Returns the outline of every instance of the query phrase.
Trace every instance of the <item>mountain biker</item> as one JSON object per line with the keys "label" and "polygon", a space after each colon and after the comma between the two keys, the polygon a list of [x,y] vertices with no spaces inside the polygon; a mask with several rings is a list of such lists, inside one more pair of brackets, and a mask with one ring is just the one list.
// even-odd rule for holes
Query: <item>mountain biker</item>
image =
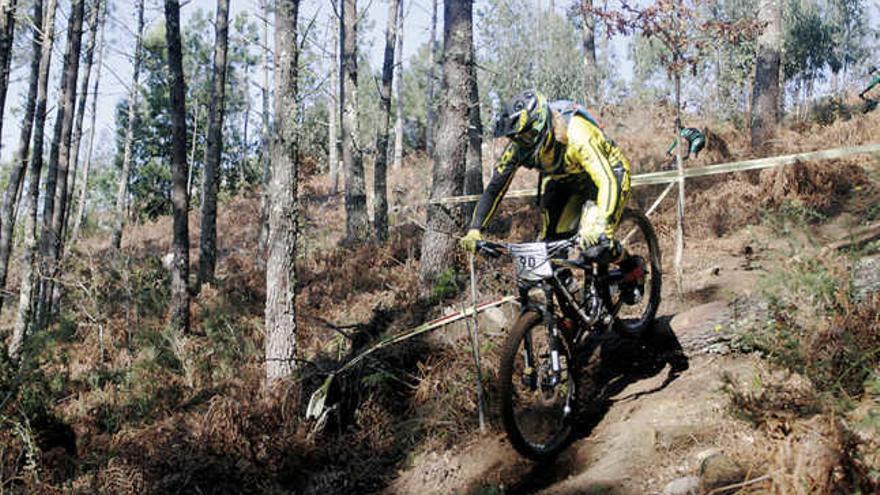
{"label": "mountain biker", "polygon": [[[699,153],[704,149],[706,142],[706,137],[699,129],[691,127],[683,127],[680,122],[677,122],[680,135],[682,139],[686,140],[688,145],[685,149],[686,154],[681,158],[686,161],[693,152],[695,158],[698,158]],[[672,156],[672,153],[677,145],[678,140],[673,140],[666,153],[667,158],[668,157]]]}
{"label": "mountain biker", "polygon": [[506,192],[519,166],[539,170],[539,201],[543,222],[540,240],[556,240],[571,237],[578,231],[583,249],[599,245],[611,247],[609,254],[615,258],[618,244],[613,241],[614,232],[630,193],[630,165],[616,144],[606,136],[597,122],[586,109],[568,100],[548,102],[542,94],[531,89],[517,95],[506,105],[496,123],[495,136],[510,139],[474,212],[468,233],[459,241],[463,249],[473,252],[481,236],[481,231],[489,222]]}
{"label": "mountain biker", "polygon": [[866,102],[866,108],[872,110],[876,107],[878,103],[876,98],[867,97],[866,95],[870,92],[876,87],[880,86],[880,72],[877,67],[872,66],[868,72],[869,75],[877,73],[869,84],[859,95],[860,98]]}

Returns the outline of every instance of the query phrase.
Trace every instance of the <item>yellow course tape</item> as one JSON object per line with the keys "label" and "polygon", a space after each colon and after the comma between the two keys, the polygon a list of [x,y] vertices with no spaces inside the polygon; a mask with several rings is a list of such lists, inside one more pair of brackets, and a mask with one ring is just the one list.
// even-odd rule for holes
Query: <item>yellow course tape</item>
{"label": "yellow course tape", "polygon": [[[778,156],[712,165],[684,170],[684,178],[691,178],[767,168],[793,164],[797,162],[837,159],[854,155],[880,153],[880,144],[871,144],[854,147],[840,148]],[[678,181],[678,170],[671,170],[637,175],[632,177],[632,187],[672,183]],[[480,200],[480,195],[460,196],[434,199],[424,202],[417,203],[410,206],[433,204],[460,204],[474,202]],[[524,189],[506,192],[505,198],[516,198],[533,197],[537,194],[535,189]]]}

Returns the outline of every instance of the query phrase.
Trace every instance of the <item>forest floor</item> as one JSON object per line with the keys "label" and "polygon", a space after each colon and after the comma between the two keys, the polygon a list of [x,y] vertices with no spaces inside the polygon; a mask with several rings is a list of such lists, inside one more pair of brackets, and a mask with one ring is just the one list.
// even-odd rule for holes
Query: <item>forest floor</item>
{"label": "forest floor", "polygon": [[[877,243],[847,252],[823,251],[823,246],[880,217],[880,157],[866,156],[688,181],[684,295],[676,297],[673,277],[666,277],[657,326],[645,341],[612,340],[604,364],[615,379],[601,416],[553,463],[538,466],[516,455],[502,434],[495,383],[501,343],[516,311],[510,304],[481,314],[483,370],[489,401],[489,429],[481,435],[477,423],[473,365],[465,325],[455,324],[382,351],[339,378],[329,397],[335,411],[323,429],[303,419],[306,402],[327,373],[381,336],[395,334],[469,304],[463,258],[430,300],[415,299],[424,209],[413,205],[426,198],[430,163],[416,154],[389,176],[393,221],[389,242],[352,247],[340,245],[345,223],[342,195],[333,195],[312,161],[304,163],[297,299],[299,374],[281,388],[262,388],[262,325],[266,283],[258,248],[260,195],[252,190],[222,200],[218,218],[218,280],[193,298],[191,335],[176,335],[166,330],[170,217],[132,226],[126,231],[121,255],[109,253],[107,232],[93,232],[72,250],[62,284],[67,290],[59,324],[31,340],[28,362],[19,375],[0,365],[0,385],[17,387],[17,396],[0,415],[0,493],[611,493],[704,493],[726,484],[756,480],[742,489],[760,493],[872,493],[880,476],[880,377],[876,357],[880,344]],[[804,125],[781,129],[779,142],[764,155],[880,142],[879,112],[826,126]],[[639,173],[654,170],[659,162],[646,151],[666,149],[663,131],[630,114],[608,123]],[[488,235],[495,239],[532,240],[540,220],[529,200],[504,201]],[[514,282],[504,263],[479,261],[479,300],[493,300],[510,293]],[[723,153],[711,145],[695,165],[749,157],[743,132],[725,126],[714,130],[728,149]],[[672,273],[675,208],[669,199],[652,218],[664,252],[664,274]],[[689,357],[689,369],[668,382],[669,368],[656,349],[674,339]],[[198,211],[190,215],[192,266],[198,266]],[[634,205],[650,204],[660,188],[637,188]],[[521,172],[511,188],[534,187],[536,176]],[[487,165],[498,150],[491,142],[485,148]],[[7,310],[0,324],[5,333],[11,324]],[[9,287],[18,284],[14,267]]]}

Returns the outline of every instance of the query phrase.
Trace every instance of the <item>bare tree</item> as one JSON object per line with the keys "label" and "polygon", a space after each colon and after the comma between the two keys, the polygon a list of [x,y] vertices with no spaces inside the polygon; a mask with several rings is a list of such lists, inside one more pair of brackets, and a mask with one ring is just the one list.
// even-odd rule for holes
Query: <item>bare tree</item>
{"label": "bare tree", "polygon": [[115,213],[111,242],[111,249],[120,250],[127,208],[127,191],[132,161],[132,149],[134,137],[134,129],[136,125],[138,116],[137,109],[137,102],[139,94],[139,74],[141,70],[144,22],[144,0],[137,0],[137,25],[135,47],[133,62],[132,82],[129,88],[127,122],[124,144],[122,169],[117,188]]}
{"label": "bare tree", "polygon": [[275,15],[275,50],[276,58],[275,87],[276,96],[274,109],[275,125],[272,134],[272,154],[269,190],[269,225],[268,256],[266,273],[265,342],[265,366],[267,383],[290,375],[295,368],[296,340],[295,290],[296,280],[295,260],[298,229],[297,187],[298,173],[298,157],[297,72],[299,46],[297,42],[297,20],[300,0],[277,0]]}
{"label": "bare tree", "polygon": [[759,23],[763,24],[763,30],[757,39],[757,57],[755,65],[755,76],[752,95],[751,142],[752,147],[759,147],[768,140],[779,120],[780,76],[782,37],[782,0],[761,0],[758,15]]}
{"label": "bare tree", "polygon": [[336,8],[336,0],[332,0],[334,9],[329,15],[329,28],[332,48],[330,54],[330,69],[328,81],[328,97],[327,101],[328,121],[328,151],[330,186],[331,193],[335,195],[338,191],[340,160],[339,118],[340,114],[340,98],[341,90],[340,65],[339,20]]}
{"label": "bare tree", "polygon": [[[29,158],[30,142],[34,122],[40,65],[42,40],[39,28],[42,22],[43,12],[42,0],[35,0],[33,6],[33,12],[31,20],[33,24],[33,47],[28,88],[28,92],[21,124],[18,149],[13,156],[9,179],[3,198],[2,209],[0,213],[0,273],[0,288],[5,287],[7,276],[8,264],[12,248],[13,229],[16,219],[16,207],[19,197],[19,191],[23,181]],[[0,311],[5,298],[0,297]]]}
{"label": "bare tree", "polygon": [[[103,0],[93,0],[89,18],[89,35],[84,58],[86,66],[80,84],[77,107],[70,154],[72,167],[68,182],[68,190],[70,195],[75,194],[75,190],[77,178],[78,159],[88,96],[88,90],[94,59],[94,54],[98,36],[98,25],[102,18],[101,13],[104,4]],[[67,229],[69,213],[75,201],[68,201],[62,224],[63,228],[62,235]],[[92,98],[97,99],[97,93]]]}
{"label": "bare tree", "polygon": [[427,77],[426,112],[426,151],[429,157],[433,158],[435,142],[434,135],[434,129],[436,125],[435,100],[435,73],[437,61],[437,43],[436,36],[437,20],[438,0],[431,0],[432,4],[432,12],[429,42],[429,64]]}
{"label": "bare tree", "polygon": [[92,156],[95,136],[97,132],[96,124],[97,106],[101,75],[103,67],[103,56],[105,49],[105,31],[107,12],[107,6],[105,2],[101,20],[100,37],[95,81],[92,90],[93,96],[91,102],[91,117],[89,137],[82,173],[83,176],[73,226],[71,233],[71,243],[75,243],[78,238],[84,216],[86,202],[88,195],[88,182],[91,166]]}
{"label": "bare tree", "polygon": [[[445,0],[444,5],[444,49],[442,105],[438,123],[437,146],[433,164],[431,199],[461,195],[463,189],[468,139],[469,85],[471,70],[468,63],[472,52],[472,0]],[[429,295],[432,286],[440,274],[451,266],[456,240],[455,234],[461,225],[460,208],[450,208],[445,205],[429,205],[427,226],[422,245],[420,284],[424,295]]]}
{"label": "bare tree", "polygon": [[261,0],[262,18],[262,56],[261,60],[263,80],[261,91],[262,111],[261,144],[262,186],[259,245],[262,253],[265,247],[268,237],[268,186],[270,167],[270,99],[269,74],[270,70],[269,51],[270,51],[268,37],[269,27],[270,5],[269,0]]}
{"label": "bare tree", "polygon": [[9,81],[10,67],[12,56],[12,50],[14,41],[15,21],[15,17],[17,0],[0,0],[0,135],[2,135],[3,116]]}
{"label": "bare tree", "polygon": [[389,0],[389,6],[383,64],[382,79],[380,90],[380,126],[376,142],[376,156],[374,164],[374,226],[376,237],[379,241],[387,240],[388,228],[387,173],[390,116],[391,110],[391,94],[394,70],[394,52],[397,34],[397,25],[398,11],[400,7],[399,0]]}
{"label": "bare tree", "polygon": [[357,41],[357,29],[358,17],[356,0],[342,0],[341,8],[342,12],[342,55],[343,85],[342,99],[344,111],[342,117],[342,151],[345,170],[345,196],[347,237],[347,242],[362,242],[370,237],[370,225],[366,205],[366,188],[362,152],[358,139],[357,96],[358,92]]}
{"label": "bare tree", "polygon": [[53,310],[52,305],[55,284],[51,281],[57,274],[57,264],[63,249],[62,233],[68,195],[67,181],[70,159],[70,150],[76,100],[76,87],[80,61],[84,11],[84,0],[74,0],[71,5],[67,35],[67,43],[61,80],[61,96],[58,106],[47,172],[43,216],[44,220],[41,237],[42,274],[49,276],[40,283],[40,296],[38,300],[38,319],[41,326],[46,323]]}
{"label": "bare tree", "polygon": [[584,52],[584,61],[583,65],[584,75],[584,102],[591,105],[595,103],[598,99],[598,67],[596,59],[595,36],[595,20],[593,14],[593,0],[580,0],[581,4],[581,18],[582,44]]}
{"label": "bare tree", "polygon": [[213,58],[213,67],[211,97],[209,104],[209,123],[207,147],[207,159],[204,172],[200,241],[199,284],[209,283],[214,280],[217,252],[217,235],[216,228],[218,177],[223,146],[222,137],[224,110],[226,70],[226,62],[228,39],[229,0],[218,0],[215,27],[215,44]]}
{"label": "bare tree", "polygon": [[396,109],[395,132],[394,155],[394,168],[397,172],[402,168],[403,154],[403,102],[402,98],[403,64],[404,11],[404,0],[399,0],[400,4],[398,11],[398,22],[397,45],[395,52],[397,61],[395,68],[395,78],[396,84],[395,91]]}
{"label": "bare tree", "polygon": [[166,23],[166,41],[168,52],[168,58],[170,93],[172,180],[173,240],[170,320],[172,329],[179,332],[188,332],[190,324],[189,312],[190,296],[188,288],[189,264],[188,194],[187,188],[186,125],[186,107],[185,103],[186,85],[182,64],[182,56],[180,26],[180,8],[178,0],[165,0],[164,8]]}
{"label": "bare tree", "polygon": [[54,37],[57,0],[49,0],[42,24],[39,71],[33,133],[33,149],[28,171],[28,181],[24,238],[24,247],[21,264],[22,269],[18,310],[9,351],[11,357],[17,360],[28,331],[34,326],[34,304],[37,250],[37,217],[40,176],[43,164],[44,130],[45,125],[49,74]]}

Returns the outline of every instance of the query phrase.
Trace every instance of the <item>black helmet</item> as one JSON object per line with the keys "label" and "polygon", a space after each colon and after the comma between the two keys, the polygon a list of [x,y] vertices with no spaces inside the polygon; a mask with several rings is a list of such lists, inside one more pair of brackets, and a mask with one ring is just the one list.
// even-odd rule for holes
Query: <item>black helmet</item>
{"label": "black helmet", "polygon": [[550,112],[546,97],[534,90],[527,90],[511,98],[496,121],[494,135],[496,137],[507,137],[528,148],[532,148],[543,140],[550,128]]}

